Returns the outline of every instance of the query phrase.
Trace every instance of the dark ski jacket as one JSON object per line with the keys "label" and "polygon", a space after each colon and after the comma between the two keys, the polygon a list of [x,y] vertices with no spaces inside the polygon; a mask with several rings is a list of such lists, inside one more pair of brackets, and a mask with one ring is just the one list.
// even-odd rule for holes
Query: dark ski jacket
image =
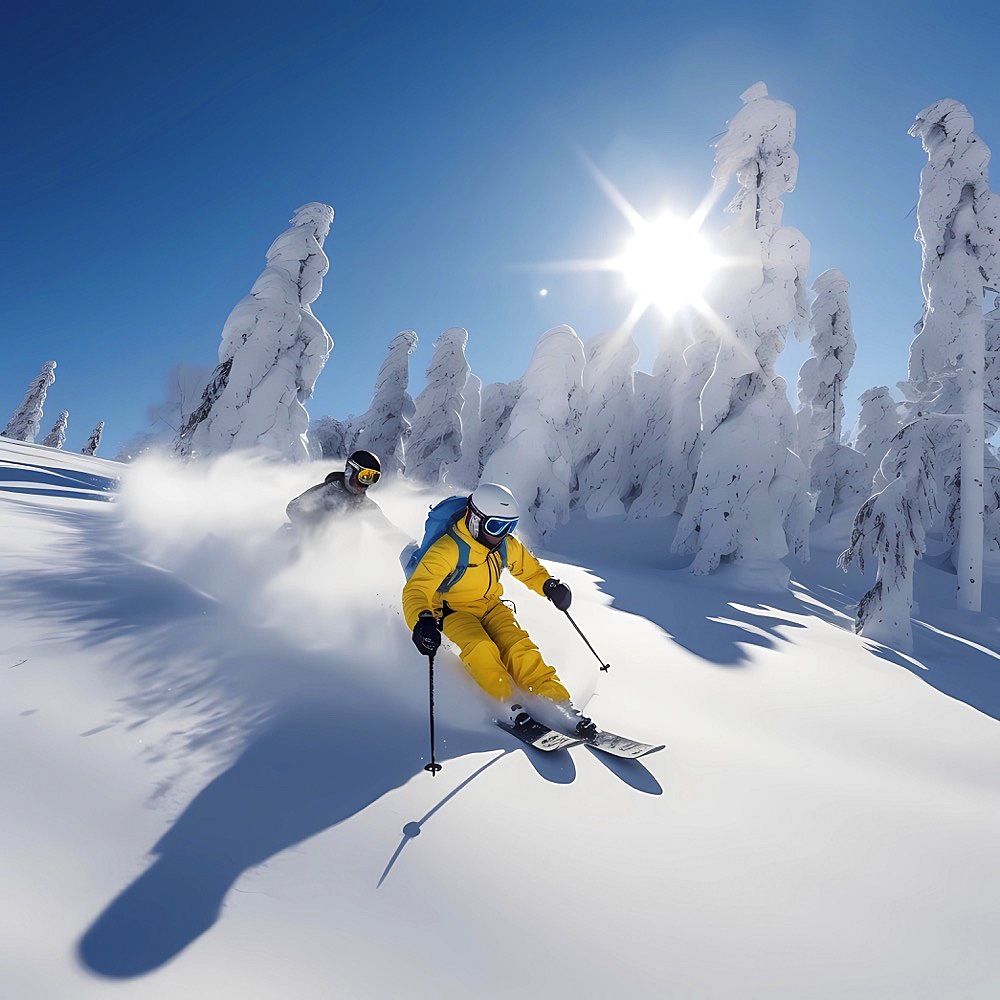
{"label": "dark ski jacket", "polygon": [[329,517],[344,513],[368,513],[381,515],[381,511],[377,504],[365,494],[353,494],[346,488],[344,471],[330,474],[324,482],[312,487],[289,502],[285,513],[294,526],[302,528],[320,527]]}

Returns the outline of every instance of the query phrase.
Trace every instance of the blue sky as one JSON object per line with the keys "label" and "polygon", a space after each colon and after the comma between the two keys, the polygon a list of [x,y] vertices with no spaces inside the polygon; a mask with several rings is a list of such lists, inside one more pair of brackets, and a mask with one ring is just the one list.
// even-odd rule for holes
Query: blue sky
{"label": "blue sky", "polygon": [[[711,185],[712,143],[739,108],[741,92],[759,79],[798,112],[799,188],[785,198],[785,222],[802,230],[812,246],[811,278],[836,265],[849,279],[859,359],[846,387],[850,419],[861,391],[905,378],[907,351],[921,307],[914,214],[924,153],[906,131],[918,110],[945,96],[966,102],[986,143],[1000,149],[995,20],[980,3],[716,3],[698,13],[676,3],[588,2],[186,3],[59,3],[37,0],[8,15],[3,46],[5,149],[0,165],[7,249],[0,306],[5,360],[0,376],[0,408],[7,418],[46,359],[58,360],[57,382],[49,391],[43,435],[63,407],[71,411],[68,447],[78,451],[99,419],[108,422],[102,454],[109,456],[146,425],[146,410],[164,398],[174,363],[213,366],[225,317],[263,269],[265,251],[298,205],[313,200],[332,204],[337,215],[326,248],[332,267],[314,310],[337,343],[309,408],[312,418],[364,410],[388,342],[401,329],[416,329],[421,344],[411,360],[411,389],[419,391],[437,334],[453,325],[469,329],[469,364],[485,383],[522,375],[540,333],[559,322],[572,324],[584,341],[617,325],[630,305],[619,277],[608,273],[555,273],[544,262],[612,256],[626,243],[630,228],[585,166],[581,151],[647,216],[667,207],[690,213]],[[655,355],[659,324],[651,314],[635,331],[646,371]],[[807,349],[795,345],[778,367],[792,381]]]}

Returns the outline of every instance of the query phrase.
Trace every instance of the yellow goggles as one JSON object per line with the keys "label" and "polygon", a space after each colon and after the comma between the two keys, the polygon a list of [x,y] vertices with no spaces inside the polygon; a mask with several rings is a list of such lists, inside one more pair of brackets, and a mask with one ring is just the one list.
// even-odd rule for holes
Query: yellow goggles
{"label": "yellow goggles", "polygon": [[375,469],[365,468],[350,460],[349,464],[356,472],[356,477],[359,482],[365,486],[369,486],[377,483],[381,475],[380,471]]}

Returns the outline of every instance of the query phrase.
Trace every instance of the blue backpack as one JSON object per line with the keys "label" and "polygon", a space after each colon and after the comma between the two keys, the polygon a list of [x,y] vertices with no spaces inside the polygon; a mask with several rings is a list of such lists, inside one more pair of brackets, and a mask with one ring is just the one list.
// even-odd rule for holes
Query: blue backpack
{"label": "blue backpack", "polygon": [[[409,579],[416,567],[433,543],[446,534],[450,535],[457,545],[459,556],[456,568],[442,582],[438,588],[441,593],[446,592],[461,579],[469,565],[470,547],[457,533],[454,527],[467,510],[468,496],[452,496],[431,507],[426,519],[423,538],[418,546],[409,545],[401,554],[401,560],[406,559],[404,566],[405,577]],[[505,537],[499,547],[503,567],[507,566],[507,545]]]}

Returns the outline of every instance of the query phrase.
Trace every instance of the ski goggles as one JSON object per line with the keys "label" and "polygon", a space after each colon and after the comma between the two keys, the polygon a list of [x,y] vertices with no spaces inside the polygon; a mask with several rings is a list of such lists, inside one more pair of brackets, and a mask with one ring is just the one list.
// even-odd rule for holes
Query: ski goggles
{"label": "ski goggles", "polygon": [[494,538],[499,538],[504,536],[515,529],[518,523],[519,518],[503,518],[494,516],[485,518],[483,524],[483,532]]}
{"label": "ski goggles", "polygon": [[362,485],[369,486],[373,485],[379,481],[381,474],[379,470],[372,469],[363,467],[354,461],[349,461],[348,465],[356,471],[355,475],[357,479]]}

